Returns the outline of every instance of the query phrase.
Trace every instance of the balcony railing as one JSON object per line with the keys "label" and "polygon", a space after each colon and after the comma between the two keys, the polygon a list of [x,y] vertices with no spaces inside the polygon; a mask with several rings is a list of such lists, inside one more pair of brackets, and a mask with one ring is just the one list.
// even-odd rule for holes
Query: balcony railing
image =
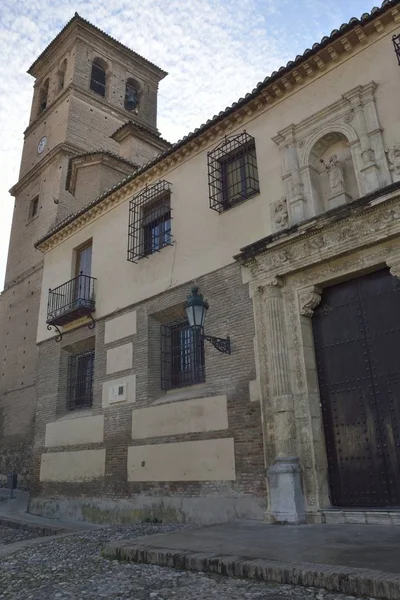
{"label": "balcony railing", "polygon": [[89,315],[95,311],[95,283],[96,279],[81,273],[81,274],[56,288],[49,290],[47,317],[47,324],[52,325],[64,325],[81,317]]}

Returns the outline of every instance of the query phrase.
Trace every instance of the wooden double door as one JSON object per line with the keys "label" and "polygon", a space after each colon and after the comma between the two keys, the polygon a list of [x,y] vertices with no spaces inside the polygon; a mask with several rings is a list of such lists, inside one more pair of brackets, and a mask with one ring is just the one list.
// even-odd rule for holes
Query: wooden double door
{"label": "wooden double door", "polygon": [[322,300],[313,317],[313,329],[327,453],[331,496],[332,504],[337,506],[370,507],[400,506],[400,282],[386,269],[325,289]]}

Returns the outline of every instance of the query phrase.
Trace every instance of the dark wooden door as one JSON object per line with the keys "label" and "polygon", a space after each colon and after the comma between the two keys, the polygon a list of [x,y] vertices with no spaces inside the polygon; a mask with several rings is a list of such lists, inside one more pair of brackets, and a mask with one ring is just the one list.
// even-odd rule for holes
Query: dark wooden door
{"label": "dark wooden door", "polygon": [[313,329],[327,453],[332,504],[338,506],[380,507],[385,506],[400,506],[400,283],[386,269],[325,289],[321,303],[313,316]]}

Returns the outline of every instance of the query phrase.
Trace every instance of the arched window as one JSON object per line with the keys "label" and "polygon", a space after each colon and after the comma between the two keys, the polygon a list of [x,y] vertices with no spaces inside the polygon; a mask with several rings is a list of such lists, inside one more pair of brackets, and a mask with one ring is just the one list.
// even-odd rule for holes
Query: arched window
{"label": "arched window", "polygon": [[96,58],[92,64],[90,87],[91,90],[103,97],[105,97],[106,93],[106,71],[107,65],[102,59]]}
{"label": "arched window", "polygon": [[138,108],[139,104],[139,97],[140,93],[139,90],[139,86],[135,80],[131,78],[128,78],[126,84],[125,94],[125,98],[124,105],[126,110],[130,111],[134,111]]}
{"label": "arched window", "polygon": [[45,110],[47,106],[48,102],[49,80],[50,79],[46,79],[44,83],[40,89],[39,96],[39,114]]}
{"label": "arched window", "polygon": [[65,81],[65,77],[67,65],[67,59],[64,59],[61,64],[58,73],[58,92],[62,91],[64,89]]}

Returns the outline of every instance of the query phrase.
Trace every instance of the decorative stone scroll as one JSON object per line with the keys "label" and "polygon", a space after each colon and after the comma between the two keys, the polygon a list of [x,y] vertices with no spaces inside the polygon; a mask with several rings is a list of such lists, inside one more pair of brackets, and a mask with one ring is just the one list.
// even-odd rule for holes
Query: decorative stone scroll
{"label": "decorative stone scroll", "polygon": [[318,306],[321,300],[322,289],[317,286],[310,286],[310,287],[299,292],[299,296],[300,314],[304,316],[311,317],[313,316],[315,308]]}

